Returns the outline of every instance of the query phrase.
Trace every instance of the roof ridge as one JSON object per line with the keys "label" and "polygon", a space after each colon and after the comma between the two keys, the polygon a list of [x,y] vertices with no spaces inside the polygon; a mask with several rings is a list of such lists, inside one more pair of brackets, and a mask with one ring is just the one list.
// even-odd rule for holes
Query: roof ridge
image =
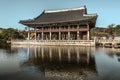
{"label": "roof ridge", "polygon": [[71,8],[58,10],[46,10],[43,12],[48,13],[61,12],[68,11],[79,10],[86,9],[86,6],[81,6],[83,7],[75,8]]}

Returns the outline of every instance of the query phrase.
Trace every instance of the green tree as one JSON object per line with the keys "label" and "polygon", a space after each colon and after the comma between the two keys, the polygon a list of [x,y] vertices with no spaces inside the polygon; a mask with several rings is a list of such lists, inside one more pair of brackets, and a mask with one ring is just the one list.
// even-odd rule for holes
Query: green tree
{"label": "green tree", "polygon": [[116,25],[114,28],[114,34],[120,34],[120,25]]}
{"label": "green tree", "polygon": [[0,34],[0,39],[5,40],[18,39],[25,39],[27,32],[25,31],[18,31],[17,29],[9,28],[7,29],[2,29],[2,32]]}
{"label": "green tree", "polygon": [[108,28],[106,28],[105,32],[109,34],[109,35],[113,35],[114,33],[114,28],[112,27],[116,24],[112,24],[108,25]]}

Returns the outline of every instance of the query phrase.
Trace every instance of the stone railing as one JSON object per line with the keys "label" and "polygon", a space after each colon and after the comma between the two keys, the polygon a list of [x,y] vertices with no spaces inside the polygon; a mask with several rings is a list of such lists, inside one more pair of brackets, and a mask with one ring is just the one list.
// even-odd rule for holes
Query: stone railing
{"label": "stone railing", "polygon": [[48,32],[52,31],[50,32],[54,31],[59,32],[59,31],[64,32],[69,30],[70,31],[79,31],[77,30],[83,31],[87,31],[89,29],[87,28],[78,28],[80,29],[75,28],[65,29],[67,28],[63,29],[47,29],[41,30],[43,29],[39,30],[34,31],[36,30],[30,30],[30,32]]}
{"label": "stone railing", "polygon": [[95,46],[95,44],[94,40],[13,40],[12,39],[11,44],[19,44],[23,45],[21,44],[25,45],[29,44],[34,45],[72,45],[85,46]]}
{"label": "stone railing", "polygon": [[104,39],[106,40],[98,40],[98,43],[120,43],[120,40],[108,39]]}

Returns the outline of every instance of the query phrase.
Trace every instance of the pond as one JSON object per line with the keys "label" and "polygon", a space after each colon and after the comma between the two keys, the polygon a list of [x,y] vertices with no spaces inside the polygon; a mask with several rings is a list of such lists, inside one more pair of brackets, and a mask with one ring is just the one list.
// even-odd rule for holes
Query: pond
{"label": "pond", "polygon": [[120,80],[120,75],[119,77],[120,71],[120,49],[108,48],[102,48],[88,47],[68,46],[20,46],[15,45],[8,48],[1,48],[0,51],[0,80]]}

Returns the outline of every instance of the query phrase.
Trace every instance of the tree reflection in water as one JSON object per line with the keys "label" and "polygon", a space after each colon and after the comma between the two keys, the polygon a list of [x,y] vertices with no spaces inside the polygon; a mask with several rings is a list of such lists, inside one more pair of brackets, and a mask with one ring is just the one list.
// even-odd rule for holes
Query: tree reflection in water
{"label": "tree reflection in water", "polygon": [[0,49],[2,49],[6,51],[6,53],[11,55],[12,54],[17,54],[18,53],[18,49],[16,48],[12,49],[11,46],[11,44],[10,43],[6,43],[6,41],[0,41]]}
{"label": "tree reflection in water", "polygon": [[0,49],[5,49],[10,48],[10,44],[6,43],[6,41],[0,41]]}

